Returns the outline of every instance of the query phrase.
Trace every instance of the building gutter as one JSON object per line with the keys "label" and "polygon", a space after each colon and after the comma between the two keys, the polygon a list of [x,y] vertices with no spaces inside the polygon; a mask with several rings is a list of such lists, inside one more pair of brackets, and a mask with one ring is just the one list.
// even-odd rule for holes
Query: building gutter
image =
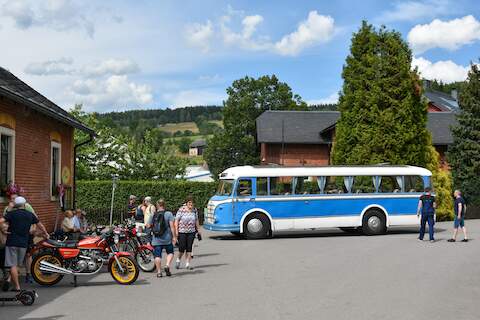
{"label": "building gutter", "polygon": [[75,145],[74,148],[74,153],[73,158],[74,156],[73,173],[73,183],[72,192],[73,208],[76,209],[76,174],[77,154],[77,149],[82,146],[87,144],[93,141],[95,134],[91,132],[88,139]]}

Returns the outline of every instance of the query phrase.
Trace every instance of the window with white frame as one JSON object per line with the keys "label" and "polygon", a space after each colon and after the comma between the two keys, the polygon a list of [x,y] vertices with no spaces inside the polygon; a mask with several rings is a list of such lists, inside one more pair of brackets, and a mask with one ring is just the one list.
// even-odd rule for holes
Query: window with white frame
{"label": "window with white frame", "polygon": [[6,196],[6,188],[10,182],[14,182],[15,154],[15,132],[14,130],[3,127],[0,126],[0,190],[0,197],[3,198]]}
{"label": "window with white frame", "polygon": [[61,181],[61,144],[53,141],[51,143],[51,194],[52,198],[57,196],[58,194],[58,186],[60,185]]}

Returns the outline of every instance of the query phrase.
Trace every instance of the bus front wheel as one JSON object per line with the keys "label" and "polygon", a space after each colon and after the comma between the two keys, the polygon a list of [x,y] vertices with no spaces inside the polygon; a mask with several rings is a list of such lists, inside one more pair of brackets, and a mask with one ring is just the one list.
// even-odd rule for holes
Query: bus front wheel
{"label": "bus front wheel", "polygon": [[373,209],[366,212],[363,218],[362,231],[367,235],[377,235],[386,233],[386,220],[385,216],[383,212],[377,209]]}
{"label": "bus front wheel", "polygon": [[267,238],[270,233],[270,223],[268,218],[263,214],[258,213],[254,213],[245,219],[244,226],[244,233],[248,239],[258,239]]}

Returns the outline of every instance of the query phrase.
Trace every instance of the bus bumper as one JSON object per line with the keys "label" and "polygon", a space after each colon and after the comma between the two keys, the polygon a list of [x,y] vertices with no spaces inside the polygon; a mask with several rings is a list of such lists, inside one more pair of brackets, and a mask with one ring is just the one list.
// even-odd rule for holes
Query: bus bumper
{"label": "bus bumper", "polygon": [[214,231],[221,231],[236,232],[240,232],[240,226],[237,224],[213,224],[205,223],[204,225],[203,223],[203,228],[207,230]]}

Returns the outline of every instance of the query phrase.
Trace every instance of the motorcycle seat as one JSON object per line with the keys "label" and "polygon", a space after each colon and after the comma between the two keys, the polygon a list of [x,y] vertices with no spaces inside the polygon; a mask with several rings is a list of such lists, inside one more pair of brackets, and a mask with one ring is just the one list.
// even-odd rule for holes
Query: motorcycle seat
{"label": "motorcycle seat", "polygon": [[78,242],[74,240],[59,241],[50,239],[45,240],[50,244],[56,247],[63,248],[76,248]]}

